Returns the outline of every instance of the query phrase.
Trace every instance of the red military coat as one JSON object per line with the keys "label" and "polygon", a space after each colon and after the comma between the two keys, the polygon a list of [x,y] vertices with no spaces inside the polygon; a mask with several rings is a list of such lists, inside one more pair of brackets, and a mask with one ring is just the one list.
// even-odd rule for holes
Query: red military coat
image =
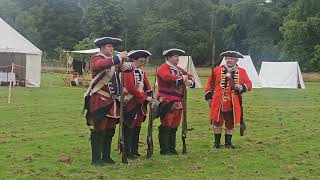
{"label": "red military coat", "polygon": [[183,78],[182,75],[187,75],[189,79],[193,81],[193,87],[190,88],[194,88],[195,84],[194,81],[193,76],[181,68],[173,65],[168,62],[166,62],[160,66],[157,73],[158,87],[158,92],[157,96],[161,98],[163,98],[167,101],[172,101],[181,102],[182,99],[184,95],[182,86],[178,86],[181,81],[183,82]]}
{"label": "red military coat", "polygon": [[[228,108],[228,97],[230,97],[231,107],[232,112],[233,110],[234,124],[238,124],[240,121],[241,113],[241,109],[240,102],[238,96],[235,91],[231,89],[230,81],[226,81],[228,82],[226,88],[225,86],[227,71],[224,65],[215,68],[213,72],[214,74],[214,78],[212,81],[212,77],[208,77],[208,81],[205,87],[206,99],[211,99],[212,97],[212,102],[210,110],[210,120],[216,122],[220,121],[219,120],[220,113],[223,109],[223,107]],[[245,69],[238,67],[230,74],[234,74],[233,78],[236,84],[242,85],[243,91],[241,93],[252,90],[252,83],[249,78],[247,74]],[[212,92],[212,83],[214,83],[213,90],[214,88],[214,92]]]}
{"label": "red military coat", "polygon": [[[129,94],[133,95],[133,96],[129,101],[127,105],[126,111],[130,112],[134,107],[141,105],[145,101],[147,97],[147,93],[152,91],[151,88],[151,86],[147,77],[147,74],[140,68],[141,69],[136,69],[133,71],[128,72],[124,73],[124,85]],[[139,88],[140,83],[143,83],[143,88],[140,92],[138,88],[138,86]]]}
{"label": "red military coat", "polygon": [[[113,118],[119,118],[119,108],[117,108],[120,104],[113,99],[109,97],[104,96],[98,93],[95,93],[91,96],[90,101],[90,113],[94,112],[100,109],[101,109],[112,106],[110,107],[112,108],[108,108],[107,116]],[[118,64],[119,63],[119,59],[117,59],[117,56],[109,57],[106,56],[101,53],[98,53],[92,58],[90,62],[90,66],[92,74],[92,78],[94,78],[98,73],[107,69],[109,69],[113,66]],[[116,96],[120,96],[119,92],[120,83],[119,76],[117,70],[113,75],[112,79],[108,85],[105,85],[100,89],[108,93],[114,94]],[[94,82],[93,87],[102,79],[105,73],[104,73]]]}
{"label": "red military coat", "polygon": [[184,85],[183,75],[187,75],[188,80],[192,80],[193,84],[191,88],[195,88],[195,83],[192,75],[188,73],[181,68],[177,66],[172,65],[168,61],[159,67],[157,75],[158,83],[158,93],[157,95],[159,100],[164,103],[163,108],[171,108],[165,106],[170,104],[168,102],[174,102],[174,106],[175,108],[163,115],[160,115],[161,126],[166,127],[172,128],[176,128],[179,126],[182,116],[182,104],[181,102],[184,95],[183,87]]}

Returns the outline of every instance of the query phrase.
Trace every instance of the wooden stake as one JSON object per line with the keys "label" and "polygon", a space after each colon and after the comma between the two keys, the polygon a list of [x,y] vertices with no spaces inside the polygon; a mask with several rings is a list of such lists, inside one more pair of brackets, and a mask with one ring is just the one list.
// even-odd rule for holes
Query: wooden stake
{"label": "wooden stake", "polygon": [[[8,105],[10,103],[11,99],[11,95],[12,83],[14,82],[10,81],[9,82],[9,88],[8,101]],[[13,63],[12,62],[11,69],[11,73],[13,73],[14,68],[15,64]]]}

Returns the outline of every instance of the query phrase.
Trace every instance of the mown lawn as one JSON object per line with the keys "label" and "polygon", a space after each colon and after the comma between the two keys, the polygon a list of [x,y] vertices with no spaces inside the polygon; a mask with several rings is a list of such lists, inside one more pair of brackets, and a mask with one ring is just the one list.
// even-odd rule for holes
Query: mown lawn
{"label": "mown lawn", "polygon": [[[248,128],[244,137],[239,136],[238,128],[232,142],[238,147],[234,150],[226,149],[212,150],[213,139],[212,132],[209,127],[207,103],[203,99],[203,89],[189,90],[188,108],[188,127],[194,129],[188,133],[187,144],[188,154],[175,156],[160,156],[157,138],[159,120],[154,121],[154,135],[155,149],[154,156],[150,159],[146,159],[146,123],[144,123],[140,141],[140,152],[143,156],[139,160],[130,161],[129,165],[121,164],[121,158],[116,149],[117,133],[114,138],[112,156],[118,163],[112,166],[94,167],[90,165],[91,155],[89,137],[89,131],[86,126],[84,118],[80,116],[82,105],[82,95],[86,89],[75,87],[64,87],[61,74],[43,74],[41,88],[14,88],[12,94],[12,103],[7,105],[7,98],[8,88],[0,87],[0,179],[15,179],[19,178],[36,179],[116,179],[247,179],[320,179],[320,117],[320,82],[306,82],[306,90],[270,89],[256,89],[245,95],[244,103],[245,107],[245,118]],[[177,149],[181,151],[181,139],[178,135]]]}

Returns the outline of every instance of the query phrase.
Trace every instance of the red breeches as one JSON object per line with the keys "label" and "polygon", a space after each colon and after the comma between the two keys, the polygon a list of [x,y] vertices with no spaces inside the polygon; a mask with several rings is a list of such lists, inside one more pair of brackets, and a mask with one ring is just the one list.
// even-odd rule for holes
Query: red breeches
{"label": "red breeches", "polygon": [[161,124],[162,127],[177,128],[179,127],[181,119],[182,119],[182,109],[175,109],[167,113],[164,117],[160,118]]}
{"label": "red breeches", "polygon": [[234,120],[233,111],[229,111],[227,112],[220,112],[219,120],[218,122],[214,122],[214,126],[218,127],[222,127],[225,122],[225,127],[228,129],[233,129],[234,127]]}
{"label": "red breeches", "polygon": [[143,111],[138,111],[138,112],[135,118],[131,124],[130,124],[129,128],[140,128],[142,123],[144,122],[146,117],[142,112]]}
{"label": "red breeches", "polygon": [[[96,129],[99,130],[114,129],[116,128],[116,124],[118,124],[119,120],[118,118],[110,118],[108,117],[102,120],[97,124],[93,124]],[[96,123],[95,121],[92,123]]]}

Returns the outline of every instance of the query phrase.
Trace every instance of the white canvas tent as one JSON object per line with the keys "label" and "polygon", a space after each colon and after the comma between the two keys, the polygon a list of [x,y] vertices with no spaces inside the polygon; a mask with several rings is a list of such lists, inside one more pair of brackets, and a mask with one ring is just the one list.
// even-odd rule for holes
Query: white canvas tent
{"label": "white canvas tent", "polygon": [[259,76],[260,80],[262,84],[262,87],[271,88],[298,88],[305,89],[305,87],[303,79],[298,62],[262,62],[262,64]]}
{"label": "white canvas tent", "polygon": [[23,80],[26,87],[40,87],[41,69],[41,61],[42,51],[35,46],[14,29],[8,24],[0,17],[0,72],[4,73],[5,72],[10,72],[12,63],[13,63],[19,67],[14,69],[14,73],[18,80]]}
{"label": "white canvas tent", "polygon": [[[193,63],[192,58],[190,55],[189,58],[187,57],[189,56],[180,56],[178,66],[182,68],[186,71],[194,76],[196,85],[195,84],[195,88],[202,88],[202,84],[197,73]],[[189,66],[188,63],[188,59],[189,59]]]}
{"label": "white canvas tent", "polygon": [[[241,67],[245,69],[248,75],[250,80],[252,81],[253,87],[254,88],[261,88],[261,83],[259,79],[259,77],[254,65],[250,56],[251,55],[244,55],[244,58],[239,58],[239,59],[238,63],[237,63],[239,67]],[[225,59],[223,59],[220,65],[225,65],[226,63]]]}

